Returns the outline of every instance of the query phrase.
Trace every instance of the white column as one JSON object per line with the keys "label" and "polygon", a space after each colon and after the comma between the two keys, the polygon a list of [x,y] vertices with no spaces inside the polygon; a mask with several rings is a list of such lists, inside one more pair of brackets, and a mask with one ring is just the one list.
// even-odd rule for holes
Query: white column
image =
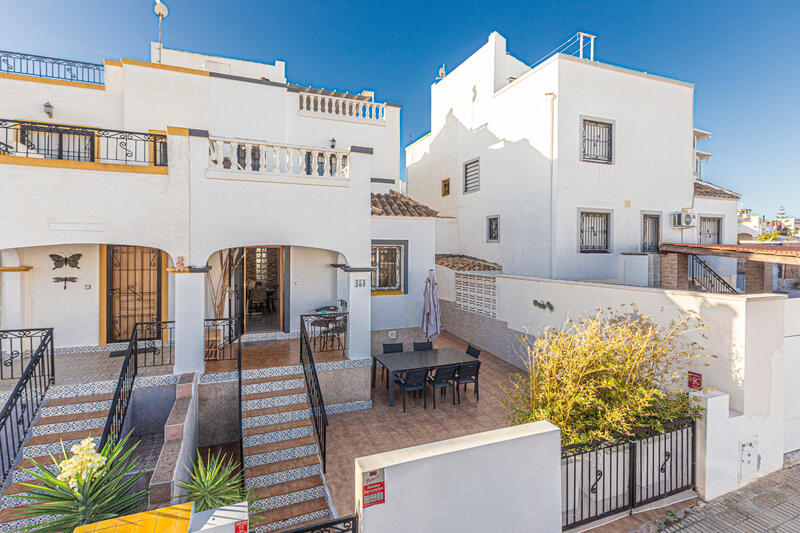
{"label": "white column", "polygon": [[[23,327],[22,310],[22,272],[5,272],[0,275],[0,296],[2,296],[2,301],[0,301],[0,309],[2,309],[0,329],[18,329]],[[10,249],[0,252],[0,266],[20,266],[19,256],[16,250]]]}
{"label": "white column", "polygon": [[347,294],[349,317],[349,359],[364,359],[370,357],[371,345],[371,271],[350,271],[347,276],[348,289]]}
{"label": "white column", "polygon": [[183,273],[174,275],[175,285],[175,359],[173,374],[179,374],[189,372],[204,372],[204,330],[206,286],[204,273]]}

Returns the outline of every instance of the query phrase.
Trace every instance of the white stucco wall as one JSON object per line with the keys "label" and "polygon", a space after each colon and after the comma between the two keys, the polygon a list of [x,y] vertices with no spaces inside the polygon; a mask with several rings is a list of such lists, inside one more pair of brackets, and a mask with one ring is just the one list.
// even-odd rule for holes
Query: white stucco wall
{"label": "white stucco wall", "polygon": [[428,271],[434,267],[435,229],[435,218],[399,217],[372,217],[372,240],[408,241],[404,252],[408,255],[408,286],[404,288],[404,295],[372,295],[372,330],[393,328],[401,328],[419,326],[421,321],[424,288]]}
{"label": "white stucco wall", "polygon": [[337,270],[330,265],[337,263],[338,253],[327,250],[292,246],[290,250],[290,278],[289,282],[290,314],[290,325],[291,331],[296,332],[300,331],[299,318],[301,314],[313,313],[316,308],[333,305],[337,305]]}
{"label": "white stucco wall", "polygon": [[784,390],[785,396],[783,406],[786,423],[785,430],[785,451],[788,452],[800,449],[800,388],[796,386],[800,379],[800,298],[794,298],[786,301],[784,324],[784,369],[783,376],[785,385]]}

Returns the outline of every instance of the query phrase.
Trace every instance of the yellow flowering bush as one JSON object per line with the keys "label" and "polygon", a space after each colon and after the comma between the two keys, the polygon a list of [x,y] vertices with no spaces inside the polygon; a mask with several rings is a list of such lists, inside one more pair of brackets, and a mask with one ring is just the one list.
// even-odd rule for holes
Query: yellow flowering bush
{"label": "yellow flowering bush", "polygon": [[78,477],[85,481],[90,473],[94,479],[98,475],[99,471],[107,462],[107,458],[97,452],[93,437],[88,437],[79,443],[72,446],[70,450],[72,456],[68,458],[65,452],[65,459],[58,464],[59,473],[57,479],[68,484],[73,491],[76,491],[78,487]]}

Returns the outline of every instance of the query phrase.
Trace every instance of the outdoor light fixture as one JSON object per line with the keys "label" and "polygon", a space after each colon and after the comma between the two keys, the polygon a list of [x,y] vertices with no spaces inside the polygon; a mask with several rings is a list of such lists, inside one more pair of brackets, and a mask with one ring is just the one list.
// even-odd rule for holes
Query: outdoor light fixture
{"label": "outdoor light fixture", "polygon": [[48,101],[43,104],[43,109],[49,118],[53,118],[54,106]]}
{"label": "outdoor light fixture", "polygon": [[336,143],[336,139],[335,138],[331,138],[330,142],[330,146],[332,149],[335,148]]}

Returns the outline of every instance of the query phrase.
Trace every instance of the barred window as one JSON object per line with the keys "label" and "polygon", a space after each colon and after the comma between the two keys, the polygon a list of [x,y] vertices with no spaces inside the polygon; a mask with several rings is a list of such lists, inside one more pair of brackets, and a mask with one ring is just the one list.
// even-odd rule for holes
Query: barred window
{"label": "barred window", "polygon": [[499,242],[500,238],[499,216],[488,216],[487,219],[487,242]]}
{"label": "barred window", "polygon": [[582,123],[582,160],[587,161],[606,163],[611,163],[613,155],[612,144],[612,124],[608,123],[584,119]]}
{"label": "barred window", "polygon": [[610,217],[609,213],[591,212],[580,212],[580,219],[579,242],[579,249],[581,253],[604,252],[609,252],[609,222]]}
{"label": "barred window", "polygon": [[659,252],[660,228],[660,217],[657,215],[650,215],[648,214],[643,216],[642,239],[642,252]]}
{"label": "barred window", "polygon": [[480,163],[478,159],[471,161],[464,164],[464,191],[465,193],[477,191],[480,189]]}
{"label": "barred window", "polygon": [[717,217],[700,217],[699,222],[699,244],[721,244],[721,218]]}
{"label": "barred window", "polygon": [[372,272],[372,290],[402,290],[402,263],[403,245],[373,245],[371,249],[372,258],[371,265],[377,269]]}
{"label": "barred window", "polygon": [[447,196],[450,194],[450,178],[446,178],[441,181],[441,195],[442,197]]}

